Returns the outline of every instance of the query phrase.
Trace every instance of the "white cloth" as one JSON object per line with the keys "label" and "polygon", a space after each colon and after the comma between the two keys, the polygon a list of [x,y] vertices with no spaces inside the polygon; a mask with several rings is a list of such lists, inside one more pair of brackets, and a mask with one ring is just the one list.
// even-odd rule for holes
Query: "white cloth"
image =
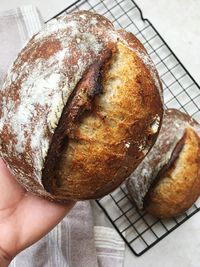
{"label": "white cloth", "polygon": [[[84,202],[78,202],[71,212],[47,235],[35,244],[17,255],[10,265],[12,267],[97,267],[123,267],[125,245],[114,229],[100,226],[94,226],[91,206],[89,201]],[[2,13],[0,13],[0,34],[1,38],[0,47],[0,88],[11,63],[28,40],[42,27],[43,21],[37,9],[31,6],[25,6]]]}

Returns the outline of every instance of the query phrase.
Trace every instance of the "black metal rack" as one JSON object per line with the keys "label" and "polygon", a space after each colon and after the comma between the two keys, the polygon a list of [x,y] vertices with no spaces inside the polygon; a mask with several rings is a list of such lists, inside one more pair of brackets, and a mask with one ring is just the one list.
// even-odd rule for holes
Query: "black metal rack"
{"label": "black metal rack", "polygon": [[[200,100],[200,88],[196,82],[155,28],[149,20],[143,17],[142,11],[134,1],[130,0],[100,0],[78,0],[54,17],[57,17],[65,12],[68,13],[77,10],[93,10],[105,16],[113,22],[116,27],[122,27],[136,35],[146,48],[157,68],[163,83],[165,107],[169,108],[177,108],[192,116],[200,123],[200,106],[198,107]],[[200,210],[200,201],[198,201],[185,213],[180,216],[166,220],[161,220],[154,217],[145,212],[138,211],[129,200],[125,186],[123,185],[111,194],[97,201],[98,204],[102,209],[110,221],[132,251],[135,255],[139,256],[152,247]]]}

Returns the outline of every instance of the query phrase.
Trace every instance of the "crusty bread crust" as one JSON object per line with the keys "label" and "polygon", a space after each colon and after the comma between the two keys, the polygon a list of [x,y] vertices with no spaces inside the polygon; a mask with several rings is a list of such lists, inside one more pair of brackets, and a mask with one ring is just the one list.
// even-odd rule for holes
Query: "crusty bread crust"
{"label": "crusty bread crust", "polygon": [[56,168],[55,177],[47,176],[43,179],[49,182],[48,187],[53,194],[63,198],[80,199],[85,199],[98,198],[110,192],[120,185],[139,163],[150,148],[154,142],[159,128],[160,121],[158,121],[156,131],[153,131],[151,127],[153,123],[161,117],[162,109],[159,93],[155,88],[151,77],[149,71],[135,53],[126,46],[122,42],[118,42],[117,49],[108,67],[104,71],[102,79],[102,84],[103,92],[95,98],[91,111],[82,113],[73,129],[67,128],[67,132],[68,140]]}
{"label": "crusty bread crust", "polygon": [[27,190],[53,200],[64,201],[68,199],[81,199],[96,198],[104,195],[118,186],[133,170],[145,155],[153,144],[159,131],[162,119],[162,88],[155,67],[141,44],[132,34],[115,30],[110,21],[100,15],[85,11],[80,11],[59,18],[50,22],[36,35],[29,41],[14,63],[1,90],[0,109],[0,153],[12,173]]}
{"label": "crusty bread crust", "polygon": [[[190,129],[189,134],[192,130],[195,133],[186,136],[193,136],[193,139],[197,141],[196,139],[199,134],[200,137],[200,125],[190,116],[178,110],[174,109],[169,109],[165,111],[165,112],[161,129],[158,137],[155,144],[149,153],[145,158],[139,165],[135,171],[131,174],[127,181],[126,185],[129,192],[129,196],[139,209],[144,209],[144,199],[146,208],[151,205],[151,201],[148,195],[145,200],[146,195],[151,187],[150,191],[154,189],[156,183],[159,179],[156,178],[159,176],[163,177],[163,173],[166,173],[169,168],[179,155],[182,148],[183,142],[181,142],[183,136],[186,129]],[[191,197],[196,195],[195,191],[190,191]],[[195,179],[196,176],[192,177],[193,173],[191,168],[191,179]],[[161,196],[161,199],[163,196],[163,205],[165,205],[164,195]],[[197,156],[198,154],[196,150],[196,157],[197,162],[199,160]],[[188,169],[190,166],[188,163]],[[177,167],[181,169],[181,166]],[[174,191],[172,193],[168,193],[172,195]],[[166,217],[169,215],[166,213]],[[197,151],[199,149],[196,147]],[[151,210],[148,208],[149,212]],[[172,185],[171,188],[172,191]],[[153,202],[152,205],[153,208]]]}
{"label": "crusty bread crust", "polygon": [[[183,137],[178,143],[182,143],[182,147],[181,152],[174,156],[177,158],[175,161],[170,162],[169,166],[163,170],[161,169],[157,177],[151,187],[145,199],[145,207],[148,212],[156,216],[161,218],[165,218],[175,216],[187,210],[196,200],[200,194],[200,139],[196,132],[192,128],[187,128]],[[171,155],[176,154],[175,150]]]}

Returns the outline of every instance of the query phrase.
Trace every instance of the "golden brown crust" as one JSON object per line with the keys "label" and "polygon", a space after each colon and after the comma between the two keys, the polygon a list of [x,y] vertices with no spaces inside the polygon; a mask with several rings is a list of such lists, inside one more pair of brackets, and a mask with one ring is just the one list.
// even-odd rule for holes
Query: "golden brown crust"
{"label": "golden brown crust", "polygon": [[148,212],[156,216],[161,218],[165,218],[175,216],[187,210],[196,200],[200,194],[200,139],[196,132],[191,128],[187,128],[185,132],[184,138],[182,138],[182,142],[184,142],[182,149],[178,156],[176,160],[171,162],[170,166],[162,172],[162,170],[153,184],[150,189],[146,197],[145,202],[145,207]]}
{"label": "golden brown crust", "polygon": [[153,80],[148,69],[136,54],[120,41],[117,45],[117,51],[112,58],[110,65],[104,73],[102,83],[103,93],[95,98],[92,111],[86,113],[79,117],[76,127],[68,133],[68,140],[60,161],[56,169],[54,179],[49,180],[49,187],[54,195],[59,195],[60,198],[85,199],[98,198],[110,192],[120,185],[139,163],[145,155],[144,150],[148,151],[154,142],[158,132],[152,131],[151,126],[153,121],[158,118],[162,118],[162,106],[159,93],[156,89]]}
{"label": "golden brown crust", "polygon": [[[101,82],[103,71],[105,71],[110,58],[115,51],[115,47],[113,45],[112,49],[108,49],[103,52],[100,60],[96,61],[88,68],[72,93],[69,98],[66,106],[65,106],[57,128],[52,139],[52,142],[44,165],[42,178],[44,186],[50,193],[52,191],[51,186],[51,179],[53,179],[52,174],[54,171],[66,146],[68,146],[68,137],[74,138],[74,132],[78,126],[78,122],[83,113],[87,111],[91,112],[94,105],[94,99],[96,95],[101,94],[103,89]],[[56,177],[57,183],[59,184],[60,177]]]}
{"label": "golden brown crust", "polygon": [[153,78],[154,81],[160,94],[161,100],[163,97],[163,90],[161,82],[156,68],[155,67],[154,63],[151,60],[147,53],[147,51],[140,41],[131,33],[126,31],[123,29],[119,29],[118,32],[119,34],[126,43],[126,45],[130,47],[133,51],[137,51],[137,56],[138,54],[141,59],[142,57],[143,62],[148,69],[150,73],[151,79]]}
{"label": "golden brown crust", "polygon": [[173,159],[175,154],[178,154],[178,151],[172,155],[172,153],[177,143],[182,137],[186,128],[193,128],[200,136],[200,125],[190,116],[176,109],[165,109],[161,130],[155,144],[151,150],[134,172],[130,176],[127,180],[126,184],[130,197],[139,209],[143,209],[143,205],[144,199],[151,185],[157,176],[160,170],[164,170],[163,166],[167,167]]}

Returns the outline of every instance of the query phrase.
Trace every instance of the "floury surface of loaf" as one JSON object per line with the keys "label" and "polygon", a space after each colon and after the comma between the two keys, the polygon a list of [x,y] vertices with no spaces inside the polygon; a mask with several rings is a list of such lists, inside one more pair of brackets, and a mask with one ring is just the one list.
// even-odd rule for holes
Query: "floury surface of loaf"
{"label": "floury surface of loaf", "polygon": [[127,187],[130,196],[133,200],[139,209],[143,209],[144,199],[150,187],[156,178],[160,170],[168,163],[175,148],[177,144],[184,135],[185,129],[192,128],[200,137],[200,125],[188,115],[181,112],[181,111],[174,109],[169,109],[165,111],[160,132],[157,140],[151,151],[149,153],[127,180]]}
{"label": "floury surface of loaf", "polygon": [[[137,143],[137,162],[133,162],[133,167],[128,169],[127,175],[144,156],[153,144],[159,129],[162,119],[162,91],[158,75],[152,62],[143,47],[133,35],[122,30],[117,31],[107,19],[100,15],[85,11],[80,11],[53,20],[46,24],[43,29],[30,40],[15,61],[9,72],[1,92],[0,105],[0,153],[12,173],[26,189],[36,194],[56,200],[64,200],[73,197],[73,191],[71,196],[60,194],[59,189],[52,192],[51,185],[54,176],[47,178],[51,181],[46,181],[43,176],[51,169],[49,162],[60,160],[63,146],[66,148],[66,140],[67,134],[75,136],[72,130],[74,123],[87,109],[92,113],[92,104],[96,99],[96,95],[104,94],[104,90],[98,86],[103,80],[104,73],[109,68],[111,60],[117,53],[119,44],[126,47],[133,56],[133,64],[128,68],[139,68],[138,76],[133,78],[136,90],[140,91],[141,98],[136,119],[132,121],[141,131],[140,143]],[[90,103],[84,107],[77,101],[77,109],[72,106],[75,115],[69,116],[70,112],[67,108],[75,96],[82,102],[84,97],[88,98]],[[128,154],[129,139],[135,135],[133,134],[124,139],[119,140],[126,148],[123,153],[123,160]],[[124,178],[124,173],[108,190],[113,190]],[[149,99],[147,109],[143,109],[145,101],[143,95]],[[81,87],[82,96],[77,94],[77,86]],[[84,82],[85,92],[83,88],[84,77],[90,77]],[[63,119],[68,115],[68,123]],[[144,120],[144,110],[146,111],[146,120]],[[117,172],[121,166],[115,166]],[[106,189],[101,195],[108,193]],[[95,177],[92,186],[95,187]],[[66,129],[70,124],[72,128]],[[109,150],[109,145],[104,149]],[[128,166],[122,166],[125,170]],[[75,199],[84,197],[77,197],[76,193]],[[114,177],[109,178],[114,181]],[[117,104],[113,101],[112,105]],[[95,191],[93,196],[88,197],[95,197]]]}

